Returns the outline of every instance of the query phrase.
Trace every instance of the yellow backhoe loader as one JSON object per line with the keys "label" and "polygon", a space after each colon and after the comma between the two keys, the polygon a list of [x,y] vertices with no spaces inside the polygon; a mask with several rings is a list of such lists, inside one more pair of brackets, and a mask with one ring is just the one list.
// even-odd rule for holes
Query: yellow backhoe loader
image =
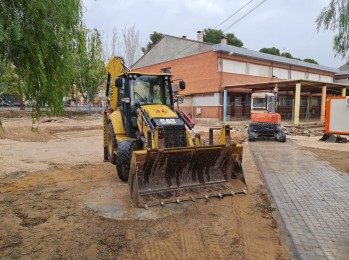
{"label": "yellow backhoe loader", "polygon": [[[106,92],[108,99],[103,115],[104,160],[116,165],[117,174],[122,181],[128,181],[132,200],[137,207],[163,206],[168,203],[180,203],[187,200],[195,201],[202,198],[208,200],[213,197],[233,196],[239,193],[247,193],[241,164],[242,158],[242,145],[230,144],[230,129],[229,125],[223,125],[220,130],[220,144],[204,146],[200,136],[193,128],[194,124],[189,117],[178,108],[178,102],[172,90],[172,75],[164,73],[148,74],[129,70],[121,57],[115,57],[109,60],[107,67],[108,74]],[[180,89],[185,89],[185,82],[181,80],[178,85]],[[177,101],[177,110],[174,106]]]}

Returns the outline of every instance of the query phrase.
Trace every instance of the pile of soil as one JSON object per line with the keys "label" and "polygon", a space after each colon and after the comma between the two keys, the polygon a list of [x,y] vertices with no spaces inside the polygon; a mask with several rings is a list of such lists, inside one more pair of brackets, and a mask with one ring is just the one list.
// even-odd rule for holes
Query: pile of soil
{"label": "pile of soil", "polygon": [[[241,144],[246,141],[246,133],[242,131],[233,130],[230,132],[231,138],[231,143],[234,144]],[[220,131],[214,131],[213,134],[213,144],[219,144],[220,135]],[[198,132],[203,140],[204,138],[207,144],[209,143],[209,133],[206,131],[200,131]]]}
{"label": "pile of soil", "polygon": [[282,128],[286,135],[309,136],[307,137],[313,136],[322,136],[324,133],[324,129],[312,129],[301,127],[284,127]]}

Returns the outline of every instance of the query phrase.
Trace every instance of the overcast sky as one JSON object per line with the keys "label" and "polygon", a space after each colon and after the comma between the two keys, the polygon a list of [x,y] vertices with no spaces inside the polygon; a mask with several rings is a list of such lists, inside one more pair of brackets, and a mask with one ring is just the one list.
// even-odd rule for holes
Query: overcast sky
{"label": "overcast sky", "polygon": [[[236,15],[217,28],[224,30],[234,23],[236,23],[224,33],[233,33],[243,41],[245,48],[257,51],[264,47],[277,47],[282,52],[289,52],[294,56],[302,59],[309,58],[315,59],[319,64],[331,67],[338,67],[346,62],[338,58],[334,58],[333,45],[333,33],[329,31],[323,31],[317,32],[315,21],[322,8],[328,5],[331,0],[268,0],[244,18],[241,17],[264,0],[254,0]],[[184,36],[196,40],[196,31],[208,28],[214,28],[250,1],[250,0],[130,0],[83,0],[85,7],[84,17],[88,28],[96,28],[102,31],[105,39],[110,39],[115,26],[120,33],[123,28],[133,26],[140,32],[141,47],[145,46],[149,40],[149,35],[154,31],[179,37]]]}

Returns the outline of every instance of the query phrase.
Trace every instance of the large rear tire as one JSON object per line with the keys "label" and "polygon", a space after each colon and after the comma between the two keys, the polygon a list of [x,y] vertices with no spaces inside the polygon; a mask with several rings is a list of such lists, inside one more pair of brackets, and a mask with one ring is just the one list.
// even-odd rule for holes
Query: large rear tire
{"label": "large rear tire", "polygon": [[107,143],[108,157],[109,161],[113,164],[115,164],[116,160],[116,156],[115,152],[117,148],[116,136],[113,129],[112,123],[109,123],[108,126]]}
{"label": "large rear tire", "polygon": [[133,151],[138,150],[139,150],[139,145],[137,141],[131,140],[127,140],[119,143],[118,146],[117,154],[116,159],[116,169],[118,177],[123,181],[128,181],[129,172],[130,168],[130,163]]}

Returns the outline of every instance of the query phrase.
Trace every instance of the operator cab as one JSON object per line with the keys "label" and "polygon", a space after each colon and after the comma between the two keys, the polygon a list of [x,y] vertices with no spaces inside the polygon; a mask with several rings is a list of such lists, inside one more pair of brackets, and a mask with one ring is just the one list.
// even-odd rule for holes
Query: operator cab
{"label": "operator cab", "polygon": [[165,76],[143,75],[131,75],[131,80],[129,80],[130,91],[131,97],[131,106],[137,108],[144,105],[150,105],[159,104],[166,105],[172,108],[173,107],[172,100],[171,96],[172,94],[170,86],[171,85],[170,76]]}
{"label": "operator cab", "polygon": [[251,98],[251,109],[252,113],[275,113],[275,95],[271,93],[252,93]]}
{"label": "operator cab", "polygon": [[124,74],[119,77],[116,82],[118,94],[118,100],[117,105],[123,116],[125,124],[130,117],[130,121],[132,130],[132,135],[137,135],[137,116],[136,109],[149,105],[166,105],[172,110],[174,106],[173,103],[173,94],[171,84],[171,75],[167,74],[151,75],[135,73],[129,72],[131,73]]}
{"label": "operator cab", "polygon": [[122,111],[125,103],[130,103],[132,109],[137,108],[144,105],[166,105],[172,109],[173,108],[172,95],[173,95],[171,87],[171,75],[142,75],[134,73],[130,73],[122,76],[118,80],[118,106]]}

